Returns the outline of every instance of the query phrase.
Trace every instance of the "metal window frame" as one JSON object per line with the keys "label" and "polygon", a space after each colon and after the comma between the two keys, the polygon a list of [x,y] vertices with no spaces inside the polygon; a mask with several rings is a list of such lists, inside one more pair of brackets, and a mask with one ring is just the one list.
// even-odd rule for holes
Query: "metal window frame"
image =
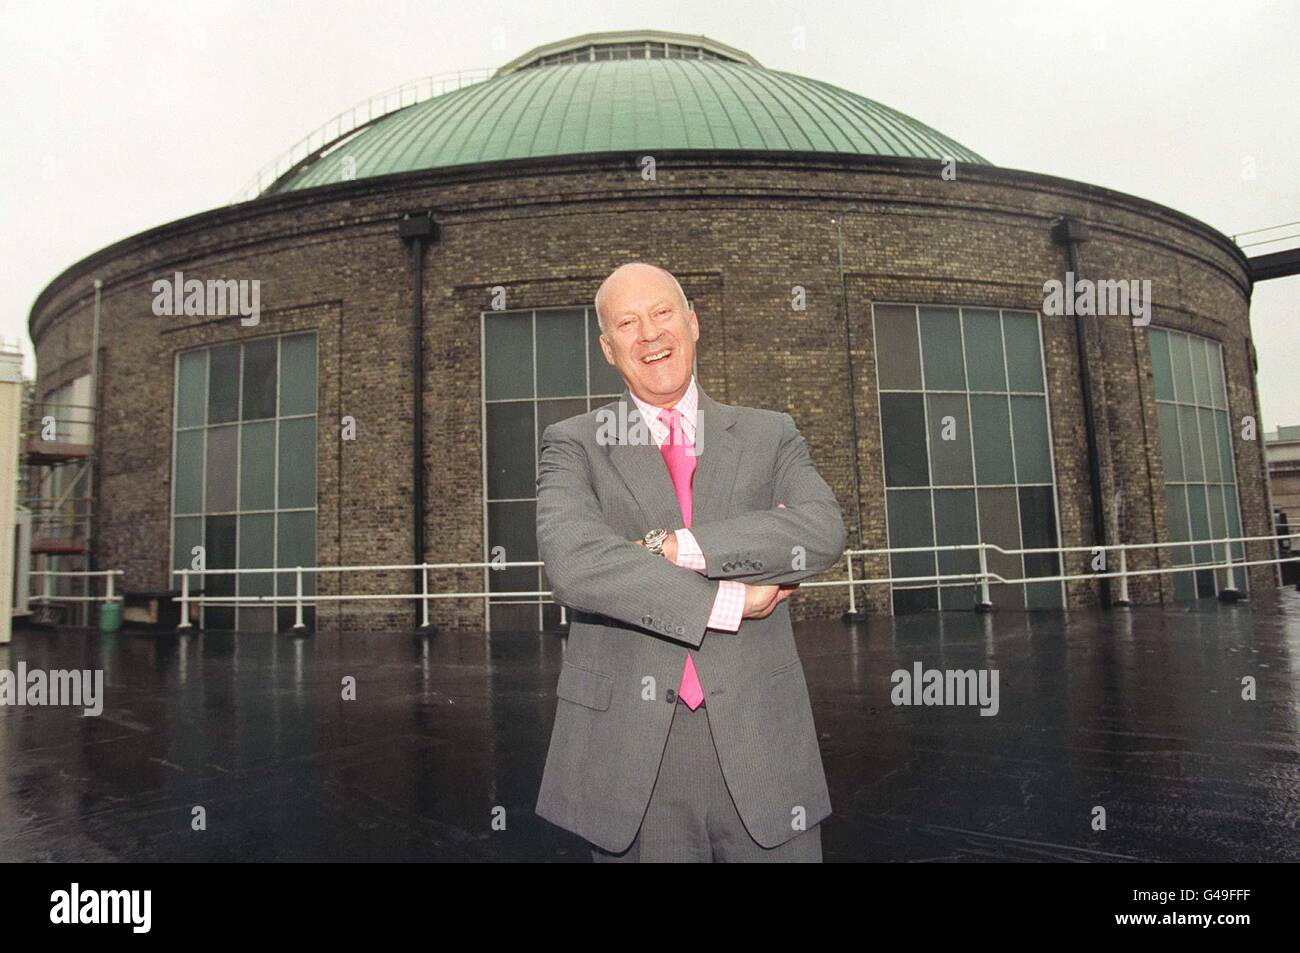
{"label": "metal window frame", "polygon": [[[925,486],[895,487],[896,490],[926,490],[929,495],[931,511],[931,544],[937,545],[937,525],[934,498],[934,490],[969,489],[975,494],[976,542],[982,542],[984,537],[978,494],[981,489],[1014,489],[1019,547],[1024,548],[1023,519],[1018,492],[1020,488],[1051,486],[1057,546],[1062,544],[1059,495],[1051,404],[1041,312],[1025,308],[883,300],[871,302],[873,353],[877,383],[880,371],[880,350],[875,346],[877,306],[912,308],[917,340],[921,387],[916,389],[876,387],[882,485],[886,500],[885,510],[886,542],[890,541],[888,502],[889,487],[885,480],[885,453],[883,437],[883,402],[878,398],[884,394],[920,395],[923,409],[923,430],[927,459],[928,481]],[[969,430],[968,444],[971,456],[971,484],[935,484],[932,464],[928,398],[930,394],[964,396]],[[978,483],[971,397],[976,395],[998,396],[1006,400],[1011,447],[1013,483]],[[926,388],[924,350],[919,316],[922,307],[957,311],[965,390]],[[1051,482],[1018,482],[1014,429],[1010,401],[1013,396],[1041,398],[1044,403]],[[998,319],[999,338],[1003,357],[1003,390],[971,389],[965,331],[967,310],[996,312]],[[1041,391],[1012,390],[1006,360],[1005,316],[1008,312],[1035,316],[1042,387]],[[896,590],[935,588],[938,611],[954,611],[944,608],[943,584],[927,585],[923,583],[896,586],[890,582],[890,614],[894,614],[893,594]],[[1064,581],[1058,580],[1062,609],[1067,605]],[[1028,582],[1023,587],[1023,609],[1029,610]],[[1021,564],[1019,576],[1024,577],[1024,557],[1022,553],[1018,558]],[[936,551],[934,571],[938,574],[938,560]]]}
{"label": "metal window frame", "polygon": [[[314,504],[310,507],[279,507],[279,459],[281,422],[289,420],[318,419],[320,390],[320,334],[318,329],[282,332],[207,344],[177,350],[173,356],[172,462],[170,481],[168,561],[168,586],[175,572],[176,520],[194,518],[200,521],[202,546],[207,550],[206,519],[212,516],[233,516],[235,521],[235,568],[242,568],[243,546],[240,517],[247,515],[272,515],[272,564],[271,568],[272,592],[278,592],[280,569],[279,513],[319,513],[320,468],[315,466],[312,493]],[[272,424],[272,508],[242,509],[243,430],[245,424]],[[309,335],[315,339],[314,413],[281,415],[283,375],[283,339]],[[275,374],[276,378],[275,415],[246,421],[242,418],[244,371],[247,344],[266,339],[276,340]],[[236,428],[235,453],[235,509],[218,511],[208,509],[208,430],[232,426]],[[211,380],[211,350],[235,343],[239,348],[239,373],[235,420],[213,423],[206,420]],[[200,489],[200,511],[177,514],[175,501],[177,486],[178,434],[190,431],[203,431]],[[179,368],[182,355],[204,353],[203,387],[204,424],[178,427],[179,403]],[[261,611],[263,607],[235,605],[234,610],[234,631],[241,631],[241,610]],[[313,429],[313,452],[319,452],[319,425]],[[206,626],[206,606],[200,606],[200,627]],[[235,574],[235,595],[239,596],[241,577]],[[273,605],[272,632],[278,626]],[[316,524],[316,547],[320,543]]]}
{"label": "metal window frame", "polygon": [[[1238,528],[1244,527],[1237,478],[1237,457],[1231,440],[1232,422],[1227,390],[1227,367],[1222,342],[1211,337],[1168,326],[1152,324],[1150,331],[1166,335],[1170,356],[1170,381],[1173,399],[1153,397],[1155,403],[1173,406],[1179,457],[1183,462],[1184,480],[1164,480],[1164,487],[1177,487],[1183,495],[1186,518],[1186,548],[1195,562],[1194,547],[1198,542],[1194,533],[1188,487],[1194,486],[1206,489],[1207,523],[1209,519],[1208,486],[1220,486],[1224,502],[1222,514],[1226,535],[1231,535],[1230,509],[1227,488],[1231,487]],[[1184,452],[1184,437],[1181,416],[1177,411],[1183,406],[1195,411],[1209,410],[1212,416],[1221,411],[1228,421],[1229,440],[1227,448],[1232,480],[1209,481],[1205,463],[1205,442],[1200,431],[1200,413],[1194,413],[1202,472],[1202,480],[1188,480]],[[1211,344],[1218,349],[1219,380],[1217,384],[1223,407],[1216,407],[1211,403],[1212,397],[1207,394],[1205,403],[1198,402],[1194,368],[1189,366],[1190,401],[1181,394],[1174,368],[1173,343],[1175,334],[1187,339],[1190,359],[1190,344],[1195,338],[1204,349],[1203,361],[1207,378],[1212,377],[1209,356]],[[1222,472],[1222,449],[1216,425],[1213,436],[1215,451],[1219,455],[1218,466]],[[1203,597],[1199,593],[1194,570],[1186,570],[1192,581],[1192,602]],[[1216,595],[1223,590],[1218,569],[1214,573]],[[1243,570],[1241,586],[1248,592],[1248,574]],[[1230,561],[1235,563],[1240,560],[1230,544]],[[1171,579],[1171,584],[1177,586],[1176,573]],[[1211,391],[1216,387],[1215,382],[1209,381]],[[1241,561],[1246,559],[1243,545]],[[1207,532],[1213,539],[1213,534],[1207,525]],[[1170,517],[1166,511],[1166,525]]]}

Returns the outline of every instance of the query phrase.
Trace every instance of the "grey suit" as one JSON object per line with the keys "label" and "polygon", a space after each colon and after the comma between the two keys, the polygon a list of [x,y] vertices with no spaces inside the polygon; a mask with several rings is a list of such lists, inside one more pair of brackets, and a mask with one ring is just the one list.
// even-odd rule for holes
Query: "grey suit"
{"label": "grey suit", "polygon": [[543,436],[538,482],[537,529],[539,551],[555,600],[574,610],[558,683],[556,717],[535,812],[607,851],[622,852],[635,838],[655,786],[687,650],[691,648],[706,701],[709,722],[726,785],[749,834],[763,848],[781,844],[830,815],[831,809],[807,688],[784,602],[766,619],[745,619],[736,633],[705,631],[721,578],[751,583],[797,583],[826,571],[841,558],[846,534],[837,499],[813,466],[804,441],[789,414],[720,404],[700,390],[697,444],[700,453],[693,482],[693,533],[706,558],[706,574],[686,570],[631,543],[652,528],[680,528],[682,519],[663,458],[646,430],[642,442],[608,440],[612,415],[636,424],[641,416],[628,392],[599,410],[548,426]]}

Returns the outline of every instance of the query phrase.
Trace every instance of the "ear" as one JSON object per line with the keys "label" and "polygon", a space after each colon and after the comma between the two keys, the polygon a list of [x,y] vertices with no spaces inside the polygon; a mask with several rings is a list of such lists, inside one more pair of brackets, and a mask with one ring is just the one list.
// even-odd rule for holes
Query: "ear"
{"label": "ear", "polygon": [[603,331],[598,338],[602,352],[608,364],[612,366],[616,366],[612,348]]}
{"label": "ear", "polygon": [[698,319],[695,311],[692,309],[688,316],[692,331],[692,335],[693,341],[698,341],[699,335]]}

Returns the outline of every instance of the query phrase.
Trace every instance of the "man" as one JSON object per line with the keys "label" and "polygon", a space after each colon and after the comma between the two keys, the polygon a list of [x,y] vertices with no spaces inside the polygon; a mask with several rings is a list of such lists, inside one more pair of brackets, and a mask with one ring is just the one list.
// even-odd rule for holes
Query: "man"
{"label": "man", "polygon": [[795,647],[786,600],[797,584],[832,567],[842,556],[846,533],[836,498],[817,472],[789,414],[719,404],[698,388],[693,373],[698,320],[673,275],[655,266],[633,261],[613,271],[595,295],[602,353],[627,384],[618,402],[549,426],[543,435],[537,499],[538,547],[555,600],[574,610],[558,683],[555,723],[536,808],[537,814],[587,839],[598,861],[822,861],[819,822],[832,812],[804,675]]}

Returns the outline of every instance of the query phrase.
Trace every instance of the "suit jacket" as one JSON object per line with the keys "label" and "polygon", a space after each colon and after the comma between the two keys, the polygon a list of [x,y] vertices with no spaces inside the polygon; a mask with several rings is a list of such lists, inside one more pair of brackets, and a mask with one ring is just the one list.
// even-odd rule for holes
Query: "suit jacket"
{"label": "suit jacket", "polygon": [[705,629],[721,579],[767,584],[800,582],[830,569],[842,556],[846,535],[839,503],[811,461],[805,442],[789,414],[717,403],[700,390],[696,443],[699,455],[693,480],[693,533],[706,558],[705,574],[686,569],[631,543],[653,528],[681,528],[682,519],[664,459],[644,423],[640,439],[611,439],[611,419],[627,421],[636,435],[640,412],[626,388],[618,401],[545,428],[537,484],[537,539],[554,600],[574,610],[558,682],[555,721],[536,807],[537,814],[608,851],[621,852],[631,844],[645,814],[663,754],[687,651],[693,650],[721,768],[740,815],[752,837],[763,847],[775,847],[830,815],[831,807],[803,669],[793,639],[787,602],[764,619],[745,619],[735,634]]}

